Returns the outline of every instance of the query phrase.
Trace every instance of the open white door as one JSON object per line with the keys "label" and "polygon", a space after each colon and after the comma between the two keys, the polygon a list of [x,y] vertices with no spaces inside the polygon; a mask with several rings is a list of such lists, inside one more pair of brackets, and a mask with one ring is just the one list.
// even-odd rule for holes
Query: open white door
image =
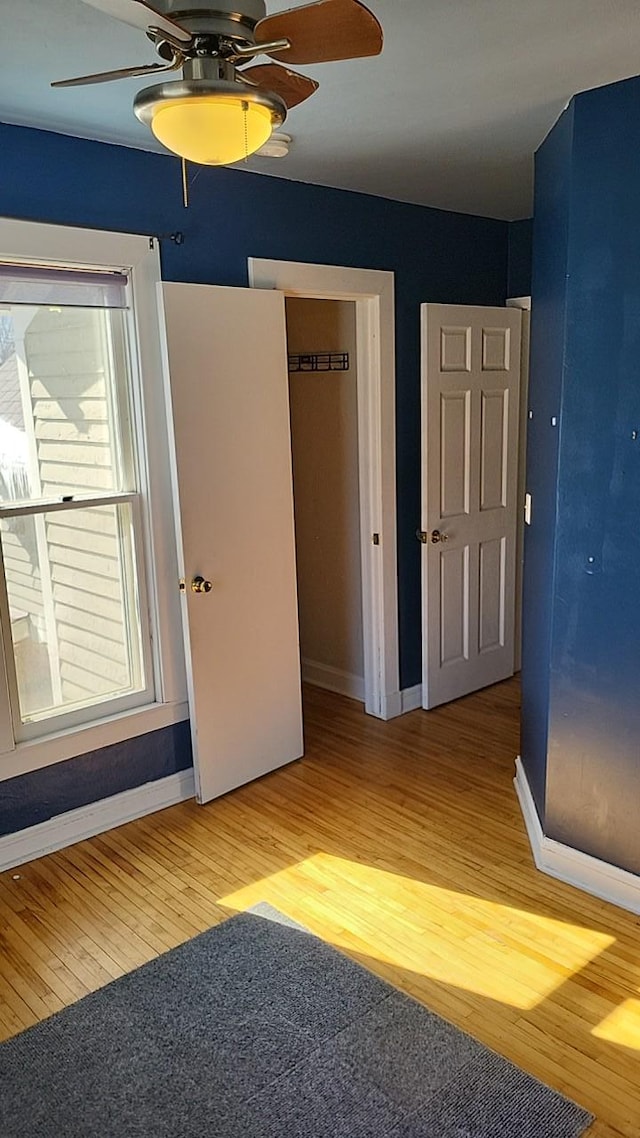
{"label": "open white door", "polygon": [[515,309],[428,305],[422,306],[422,508],[423,574],[423,706],[429,709],[511,676],[514,671],[514,652],[520,372],[521,362],[521,312]]}
{"label": "open white door", "polygon": [[[284,296],[276,292],[182,284],[163,285],[176,461],[174,475],[179,501],[179,557],[184,582],[183,611],[197,799],[203,803],[301,756],[303,745]],[[212,584],[211,591],[195,591],[199,577]]]}

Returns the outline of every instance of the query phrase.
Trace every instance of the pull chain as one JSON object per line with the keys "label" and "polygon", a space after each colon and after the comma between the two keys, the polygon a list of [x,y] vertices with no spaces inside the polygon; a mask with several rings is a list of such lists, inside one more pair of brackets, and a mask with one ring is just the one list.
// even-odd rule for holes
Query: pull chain
{"label": "pull chain", "polygon": [[244,116],[244,133],[245,155],[245,163],[248,162],[249,153],[248,134],[248,115],[249,105],[247,101],[242,101],[242,108]]}
{"label": "pull chain", "polygon": [[181,162],[182,168],[182,181],[183,205],[185,209],[189,207],[189,188],[188,181],[187,162],[185,158],[182,158]]}

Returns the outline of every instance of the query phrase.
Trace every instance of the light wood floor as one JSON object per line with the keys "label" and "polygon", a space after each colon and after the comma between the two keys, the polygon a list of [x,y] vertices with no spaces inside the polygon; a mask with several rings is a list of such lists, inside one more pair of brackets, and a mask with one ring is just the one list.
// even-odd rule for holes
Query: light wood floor
{"label": "light wood floor", "polygon": [[365,717],[359,704],[309,688],[306,695],[307,758],[207,806],[180,805],[0,876],[0,1031],[5,1038],[237,911],[265,899],[529,1071],[569,1095],[597,1115],[592,1138],[640,1137],[640,920],[535,872],[512,784],[518,741],[518,686],[511,681],[429,714],[419,711],[387,724]]}

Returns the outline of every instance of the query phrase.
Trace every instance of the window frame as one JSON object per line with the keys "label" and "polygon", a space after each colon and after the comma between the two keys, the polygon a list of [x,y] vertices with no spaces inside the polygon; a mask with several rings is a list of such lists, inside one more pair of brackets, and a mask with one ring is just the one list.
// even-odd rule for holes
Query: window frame
{"label": "window frame", "polygon": [[131,512],[132,535],[136,566],[142,565],[143,573],[137,584],[139,605],[140,661],[145,679],[144,687],[120,694],[116,693],[95,699],[93,703],[85,702],[78,707],[41,712],[23,721],[21,716],[19,690],[11,643],[5,648],[3,631],[10,626],[10,607],[0,545],[0,645],[2,649],[2,664],[6,672],[14,737],[16,744],[45,737],[55,731],[60,732],[95,721],[97,717],[92,711],[102,709],[108,717],[153,703],[156,692],[156,679],[151,648],[152,644],[151,613],[146,582],[147,576],[142,524],[143,513],[142,496],[138,490],[107,493],[97,496],[75,496],[71,501],[40,499],[30,503],[10,504],[0,507],[0,518],[48,517],[52,514],[64,515],[86,509],[128,506]]}
{"label": "window frame", "polygon": [[[58,714],[45,721],[51,732],[16,743],[12,722],[12,705],[3,644],[0,657],[0,781],[188,718],[186,676],[182,633],[171,468],[171,456],[166,377],[163,348],[164,329],[160,287],[161,277],[158,241],[152,237],[51,225],[0,218],[0,259],[82,269],[125,271],[129,276],[132,304],[128,350],[130,358],[132,436],[140,489],[132,496],[140,503],[141,548],[137,552],[144,569],[139,586],[144,621],[148,617],[155,700],[140,706],[106,710],[106,703],[95,703],[96,716],[89,721],[74,723],[75,712]],[[132,499],[130,494],[100,495],[102,505],[110,498],[121,501]]]}

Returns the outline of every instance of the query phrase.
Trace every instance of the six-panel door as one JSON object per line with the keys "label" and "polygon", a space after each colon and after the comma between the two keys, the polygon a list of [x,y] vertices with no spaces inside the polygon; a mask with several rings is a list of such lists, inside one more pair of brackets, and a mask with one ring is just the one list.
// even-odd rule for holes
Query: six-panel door
{"label": "six-panel door", "polygon": [[428,305],[422,308],[422,472],[423,588],[423,706],[428,709],[513,675],[514,658],[519,395],[521,358],[521,312],[515,309]]}

